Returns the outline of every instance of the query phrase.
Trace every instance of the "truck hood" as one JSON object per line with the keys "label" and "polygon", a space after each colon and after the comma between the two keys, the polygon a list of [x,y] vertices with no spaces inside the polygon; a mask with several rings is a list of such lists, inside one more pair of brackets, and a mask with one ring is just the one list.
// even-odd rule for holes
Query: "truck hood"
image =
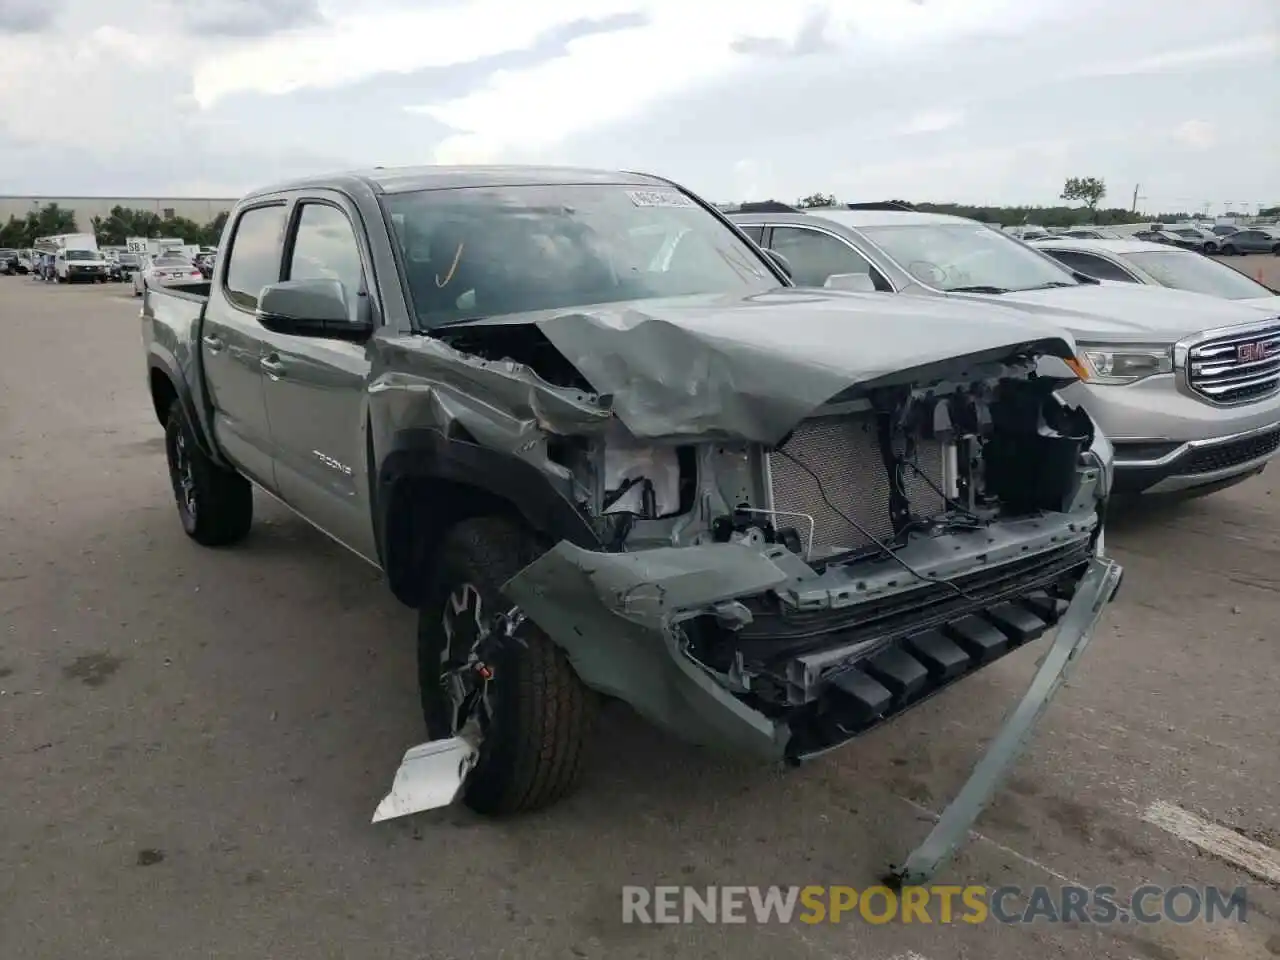
{"label": "truck hood", "polygon": [[1000,295],[952,295],[970,299],[979,298],[1015,309],[1066,329],[1081,342],[1141,342],[1172,343],[1186,336],[1206,330],[1259,321],[1258,309],[1242,303],[1170,288],[1117,282],[1023,291]]}
{"label": "truck hood", "polygon": [[773,445],[820,406],[852,387],[959,375],[965,362],[996,361],[1022,354],[1071,358],[1074,344],[1060,329],[983,304],[836,291],[815,292],[786,289],[747,297],[717,295],[619,303],[581,311],[520,314],[465,324],[471,334],[484,327],[533,324],[573,365],[635,436],[644,438],[727,435]]}

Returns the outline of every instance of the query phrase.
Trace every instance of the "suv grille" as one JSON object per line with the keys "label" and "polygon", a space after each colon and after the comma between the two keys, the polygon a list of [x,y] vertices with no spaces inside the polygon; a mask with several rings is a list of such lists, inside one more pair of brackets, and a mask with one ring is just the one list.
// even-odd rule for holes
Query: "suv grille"
{"label": "suv grille", "polygon": [[[880,540],[893,537],[889,508],[889,480],[872,414],[813,418],[802,423],[781,450],[769,455],[774,510],[806,514],[814,519],[813,556],[821,558],[867,547],[871,543],[842,513]],[[914,513],[933,515],[943,511],[942,497],[912,469],[905,469],[905,492]],[[940,490],[942,483],[942,447],[937,441],[922,441],[916,447],[915,464]],[[778,527],[795,526],[803,540],[808,534],[808,523],[795,518],[777,517]],[[793,461],[803,464],[821,481],[821,487],[807,471]],[[822,493],[839,510],[838,514],[825,500]]]}
{"label": "suv grille", "polygon": [[1263,331],[1219,337],[1191,347],[1189,351],[1187,375],[1190,389],[1212,402],[1219,404],[1238,404],[1268,397],[1280,390],[1280,325]]}

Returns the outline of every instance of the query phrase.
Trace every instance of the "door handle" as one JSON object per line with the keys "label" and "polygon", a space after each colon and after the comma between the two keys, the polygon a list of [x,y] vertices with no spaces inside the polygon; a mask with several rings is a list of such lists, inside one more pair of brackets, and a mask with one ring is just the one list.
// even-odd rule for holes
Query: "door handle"
{"label": "door handle", "polygon": [[267,375],[273,379],[278,379],[285,374],[285,366],[274,354],[273,356],[265,357],[260,360],[260,367]]}
{"label": "door handle", "polygon": [[210,334],[203,337],[202,340],[210,352],[216,353],[221,351],[225,345],[224,341],[215,334]]}

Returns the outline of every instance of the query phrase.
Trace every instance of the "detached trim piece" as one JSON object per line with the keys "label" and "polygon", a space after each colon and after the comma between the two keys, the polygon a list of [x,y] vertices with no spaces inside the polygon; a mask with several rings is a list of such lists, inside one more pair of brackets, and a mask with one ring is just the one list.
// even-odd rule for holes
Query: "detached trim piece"
{"label": "detached trim piece", "polygon": [[889,878],[899,885],[916,885],[927,883],[967,837],[974,823],[1023,751],[1034,727],[1066,678],[1070,668],[1089,643],[1104,608],[1117,593],[1124,569],[1112,560],[1097,557],[1091,564],[1059,626],[1057,635],[1025,695],[1006,720],[957,796],[945,809],[924,842],[910,853],[903,865],[892,870]]}

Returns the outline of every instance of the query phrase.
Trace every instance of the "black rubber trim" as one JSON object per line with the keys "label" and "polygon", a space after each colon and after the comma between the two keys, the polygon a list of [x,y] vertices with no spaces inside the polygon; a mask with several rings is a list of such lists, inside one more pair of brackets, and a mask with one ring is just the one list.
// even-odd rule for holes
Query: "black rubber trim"
{"label": "black rubber trim", "polygon": [[[398,506],[395,491],[401,482],[417,480],[443,481],[488,493],[514,508],[534,531],[554,542],[565,540],[584,549],[599,550],[604,546],[581,512],[553,486],[550,479],[536,466],[516,456],[460,439],[449,438],[436,429],[416,428],[396,433],[392,448],[378,468],[375,498],[377,515],[375,529],[392,589],[400,598],[411,597],[418,584],[398,582],[398,571],[415,568],[408,557],[396,555],[400,549],[421,547],[390,535]],[[446,523],[456,515],[456,505],[447,501],[414,504],[412,509],[438,511],[440,520]]]}
{"label": "black rubber trim", "polygon": [[1052,587],[1027,589],[1015,598],[951,620],[938,627],[895,638],[848,669],[829,678],[815,702],[795,711],[788,719],[793,734],[787,748],[788,760],[797,761],[819,756],[912,709],[953,684],[1039,638],[1056,625],[1068,606],[1059,593],[1073,591],[1088,566],[1083,563]]}
{"label": "black rubber trim", "polygon": [[[199,449],[218,464],[225,463],[205,430],[203,421],[198,417],[193,397],[187,379],[176,371],[163,355],[153,351],[148,352],[148,377],[153,369],[165,375],[172,385],[185,414],[193,436]],[[148,395],[150,395],[150,380],[148,379]]]}

